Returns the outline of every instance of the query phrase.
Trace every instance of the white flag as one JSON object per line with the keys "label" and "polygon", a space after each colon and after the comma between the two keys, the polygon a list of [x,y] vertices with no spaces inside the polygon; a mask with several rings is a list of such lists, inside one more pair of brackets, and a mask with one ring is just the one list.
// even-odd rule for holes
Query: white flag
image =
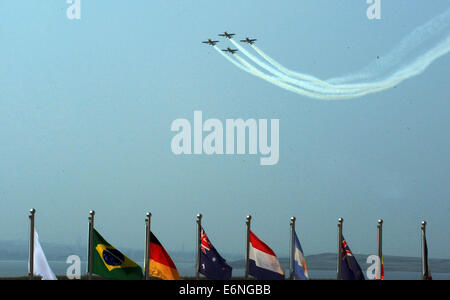
{"label": "white flag", "polygon": [[33,275],[42,277],[42,280],[57,280],[56,276],[55,275],[51,269],[49,265],[45,255],[39,242],[39,238],[37,233],[35,230],[34,235],[34,270]]}

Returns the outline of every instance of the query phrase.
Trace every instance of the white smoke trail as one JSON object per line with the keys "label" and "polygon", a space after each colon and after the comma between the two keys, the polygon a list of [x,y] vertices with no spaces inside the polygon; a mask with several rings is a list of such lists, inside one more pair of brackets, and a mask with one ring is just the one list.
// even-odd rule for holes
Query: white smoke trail
{"label": "white smoke trail", "polygon": [[[230,40],[240,51],[257,65],[275,76],[270,76],[262,72],[240,57],[236,56],[239,63],[223,53],[219,50],[224,56],[234,64],[245,71],[250,73],[276,85],[299,94],[311,97],[328,100],[346,99],[358,97],[382,91],[393,87],[405,80],[418,75],[425,71],[429,65],[442,56],[450,52],[450,36],[447,32],[447,36],[441,42],[431,49],[411,62],[405,65],[385,78],[369,82],[338,84],[334,84],[330,81],[322,80],[310,75],[292,71],[283,66],[267,55],[261,50],[252,44],[252,48],[265,60],[270,64],[270,66],[260,60],[250,53],[231,38]],[[405,38],[388,56],[393,64],[409,52],[407,45],[413,47],[418,45],[431,36],[441,32],[450,25],[450,8],[447,11],[417,29]],[[334,79],[333,82],[343,82],[364,77],[374,77],[378,74],[374,72],[371,74],[360,75],[364,73],[355,75],[347,76]]]}
{"label": "white smoke trail", "polygon": [[250,46],[262,57],[268,62],[277,68],[282,72],[290,76],[301,79],[302,80],[309,81],[328,87],[332,87],[334,86],[325,81],[319,79],[311,75],[304,74],[296,72],[286,68],[282,65],[266,54],[264,52],[254,45]]}
{"label": "white smoke trail", "polygon": [[276,77],[269,76],[261,72],[254,67],[242,58],[237,55],[232,55],[240,61],[238,62],[232,58],[230,55],[226,54],[216,46],[213,48],[218,52],[230,62],[242,70],[249,73],[253,75],[261,78],[281,87],[299,94],[311,97],[316,97],[316,95],[307,91],[297,88],[291,86],[282,82],[279,82]]}
{"label": "white smoke trail", "polygon": [[447,10],[414,30],[401,40],[399,44],[388,54],[384,56],[382,60],[377,60],[366,67],[361,71],[354,74],[339,77],[328,80],[331,83],[342,83],[366,79],[374,78],[383,74],[387,70],[403,62],[405,57],[427,41],[444,33],[450,28],[450,7]]}
{"label": "white smoke trail", "polygon": [[[348,82],[356,79],[371,78],[378,76],[385,69],[391,68],[421,44],[435,36],[443,32],[450,27],[450,8],[444,12],[416,29],[411,33],[407,35],[391,53],[384,57],[382,66],[379,61],[365,68],[365,70],[356,74],[346,76],[332,79],[327,81],[319,79],[313,76],[296,72],[286,68],[265,53],[254,45],[250,46],[262,57],[271,64],[284,73],[292,77],[311,82],[321,86],[336,89],[367,89],[380,87],[379,82],[356,83],[340,84],[336,83]],[[424,65],[429,65],[428,61],[424,61]],[[440,49],[440,45],[434,49]],[[376,66],[379,66],[379,70],[376,70]]]}
{"label": "white smoke trail", "polygon": [[250,70],[237,62],[228,55],[226,54],[216,46],[213,46],[213,48],[217,51],[229,61],[236,66],[242,70],[249,73],[253,74]]}
{"label": "white smoke trail", "polygon": [[323,87],[334,89],[353,89],[366,88],[370,88],[370,86],[363,85],[357,84],[359,85],[334,85],[328,82],[315,77],[311,75],[301,73],[288,69],[266,54],[260,49],[254,45],[250,46],[262,57],[268,62],[274,66],[279,70],[289,76],[303,80],[308,81]]}
{"label": "white smoke trail", "polygon": [[280,80],[276,77],[267,75],[254,67],[244,59],[239,56],[240,55],[235,54],[236,59],[243,65],[249,69],[250,73],[267,81],[282,88],[295,93],[313,98],[325,100],[337,100],[353,98],[353,96],[349,95],[329,95],[317,93],[312,92],[286,83]]}
{"label": "white smoke trail", "polygon": [[[360,88],[355,88],[341,89],[336,87],[329,84],[313,84],[309,82],[303,81],[290,77],[283,73],[282,69],[278,68],[281,72],[278,71],[272,67],[267,65],[250,53],[247,50],[232,39],[229,40],[238,48],[239,52],[240,51],[256,64],[267,71],[278,77],[282,80],[286,82],[297,86],[301,88],[320,93],[327,94],[348,94],[360,91]],[[321,82],[318,79],[316,83]]]}
{"label": "white smoke trail", "polygon": [[273,84],[295,93],[314,98],[325,100],[341,100],[359,97],[391,88],[408,78],[415,76],[421,73],[436,59],[446,54],[450,51],[450,36],[437,46],[418,58],[410,65],[398,71],[388,78],[378,82],[379,87],[372,89],[361,90],[360,92],[345,94],[333,94],[335,93],[326,94],[310,91],[288,84],[277,77],[267,75],[256,68],[238,55],[234,55],[240,64],[227,55],[223,53],[217,48],[221,54],[234,64],[245,71],[263,79]]}

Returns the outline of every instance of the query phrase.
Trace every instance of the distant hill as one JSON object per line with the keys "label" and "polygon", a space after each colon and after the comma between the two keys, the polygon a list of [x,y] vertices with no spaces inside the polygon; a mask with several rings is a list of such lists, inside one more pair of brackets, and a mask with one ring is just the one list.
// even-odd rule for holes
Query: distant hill
{"label": "distant hill", "polygon": [[[421,272],[421,258],[383,255],[383,259],[386,272],[394,271],[413,272]],[[308,269],[313,270],[335,270],[337,267],[337,255],[334,253],[323,253],[325,254],[310,255],[305,258],[307,263]],[[450,259],[429,259],[430,268],[432,273],[450,273]],[[366,263],[368,255],[364,254],[356,254],[355,257],[362,268],[365,269],[370,265]],[[245,268],[245,259],[234,261],[229,263],[233,268],[240,269]],[[289,268],[289,258],[279,258],[280,262],[287,271]]]}
{"label": "distant hill", "polygon": [[[74,254],[80,256],[82,261],[86,261],[87,257],[87,245],[66,245],[47,243],[41,244],[49,261],[65,261],[69,255]],[[417,257],[406,257],[385,255],[384,258],[385,271],[421,272],[421,259]],[[0,260],[28,260],[28,242],[24,241],[0,241]],[[337,265],[337,255],[334,253],[322,253],[324,254],[310,255],[306,257],[307,265],[310,270],[335,270]],[[429,262],[432,273],[450,273],[450,259],[430,259]],[[191,252],[169,251],[175,262],[195,262],[195,254]],[[234,269],[241,269],[245,268],[245,263],[244,259],[237,260],[241,255],[223,253],[223,255]],[[143,261],[143,250],[129,249],[119,249],[132,259],[138,262]],[[368,265],[365,261],[369,255],[363,254],[356,254],[355,256],[362,268],[366,269]],[[281,257],[280,261],[285,269],[289,270],[289,259]]]}
{"label": "distant hill", "polygon": [[[65,261],[70,254],[79,255],[82,260],[86,260],[87,254],[87,247],[78,245],[67,245],[48,243],[42,243],[43,248],[46,256],[48,260],[60,261]],[[0,243],[0,260],[28,260],[29,250],[29,243],[26,241],[8,241],[2,240]]]}

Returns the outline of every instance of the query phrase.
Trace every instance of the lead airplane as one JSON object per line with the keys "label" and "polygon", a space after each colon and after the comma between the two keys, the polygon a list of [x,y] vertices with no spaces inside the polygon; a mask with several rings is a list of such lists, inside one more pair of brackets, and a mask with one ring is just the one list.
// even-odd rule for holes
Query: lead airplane
{"label": "lead airplane", "polygon": [[220,41],[214,41],[210,39],[206,40],[208,41],[203,41],[202,43],[208,44],[212,46],[214,46]]}
{"label": "lead airplane", "polygon": [[251,45],[253,45],[255,41],[256,43],[257,39],[251,39],[247,37],[246,38],[246,39],[240,41],[246,43],[247,43]]}
{"label": "lead airplane", "polygon": [[221,51],[232,53],[230,54],[234,54],[239,51],[236,49],[232,49],[228,48]]}
{"label": "lead airplane", "polygon": [[219,34],[218,36],[226,37],[226,38],[230,39],[236,34],[232,33],[230,34],[225,31],[223,34]]}

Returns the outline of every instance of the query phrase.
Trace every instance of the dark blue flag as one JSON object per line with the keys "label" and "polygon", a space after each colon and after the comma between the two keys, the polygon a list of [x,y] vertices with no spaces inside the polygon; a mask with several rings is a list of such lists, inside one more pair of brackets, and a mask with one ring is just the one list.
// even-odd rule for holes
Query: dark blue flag
{"label": "dark blue flag", "polygon": [[224,259],[223,259],[210,242],[205,232],[202,227],[201,232],[201,238],[199,268],[199,272],[207,277],[207,278],[217,280],[230,280],[232,275],[232,267],[228,265]]}
{"label": "dark blue flag", "polygon": [[356,259],[350,249],[348,245],[343,236],[342,237],[342,245],[341,268],[341,276],[342,280],[365,280],[363,273]]}

